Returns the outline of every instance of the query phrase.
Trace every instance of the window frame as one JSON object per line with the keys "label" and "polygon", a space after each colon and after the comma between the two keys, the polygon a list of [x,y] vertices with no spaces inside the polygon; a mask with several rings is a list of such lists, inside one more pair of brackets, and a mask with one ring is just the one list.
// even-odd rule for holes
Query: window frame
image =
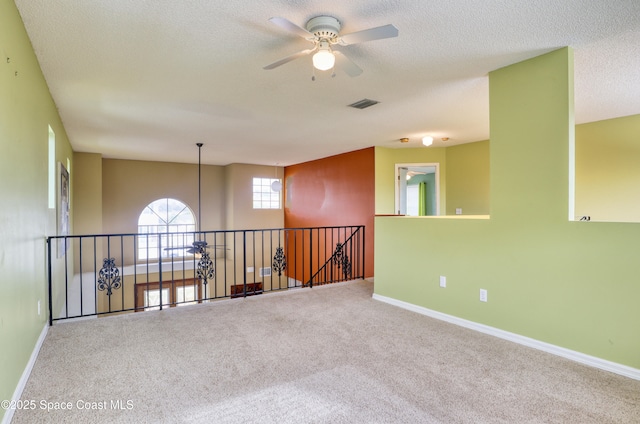
{"label": "window frame", "polygon": [[[144,207],[138,217],[137,230],[137,242],[136,255],[137,261],[160,260],[171,258],[186,258],[194,255],[187,252],[195,239],[195,233],[197,229],[197,222],[195,214],[188,204],[178,199],[166,197],[154,200]],[[190,219],[188,223],[172,223],[178,218],[184,218],[185,211]],[[146,223],[145,218],[155,215],[158,219],[158,223]],[[171,203],[177,203],[179,211],[177,213],[169,207]],[[159,207],[155,209],[161,201],[166,201],[166,206],[164,211]],[[183,249],[164,250],[168,247],[184,247]]]}
{"label": "window frame", "polygon": [[282,183],[281,178],[261,177],[252,177],[252,209],[257,210],[282,210],[282,190],[274,191],[272,185],[276,182]]}
{"label": "window frame", "polygon": [[[196,278],[186,278],[186,279],[163,281],[163,291],[168,292],[168,298],[163,297],[163,309],[172,307],[176,307],[202,303],[202,299],[203,287],[200,279]],[[159,310],[161,305],[145,305],[148,291],[159,291],[159,282],[142,283],[136,284],[136,297],[135,301],[136,305],[136,312],[155,310]],[[195,299],[189,301],[177,302],[179,288],[194,288]]]}

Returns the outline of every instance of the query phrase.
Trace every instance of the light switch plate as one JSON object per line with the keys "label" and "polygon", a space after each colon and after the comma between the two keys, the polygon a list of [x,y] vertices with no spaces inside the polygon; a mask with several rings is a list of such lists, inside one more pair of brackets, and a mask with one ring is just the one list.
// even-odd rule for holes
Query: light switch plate
{"label": "light switch plate", "polygon": [[480,289],[480,301],[485,302],[487,302],[487,290],[485,289]]}

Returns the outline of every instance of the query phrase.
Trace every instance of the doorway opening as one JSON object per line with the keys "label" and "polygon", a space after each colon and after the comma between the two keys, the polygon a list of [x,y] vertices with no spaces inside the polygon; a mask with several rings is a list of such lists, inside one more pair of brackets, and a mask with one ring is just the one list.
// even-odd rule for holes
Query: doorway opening
{"label": "doorway opening", "polygon": [[395,210],[397,214],[409,216],[435,216],[440,215],[439,170],[439,163],[406,163],[404,164],[397,164],[395,169],[396,181]]}

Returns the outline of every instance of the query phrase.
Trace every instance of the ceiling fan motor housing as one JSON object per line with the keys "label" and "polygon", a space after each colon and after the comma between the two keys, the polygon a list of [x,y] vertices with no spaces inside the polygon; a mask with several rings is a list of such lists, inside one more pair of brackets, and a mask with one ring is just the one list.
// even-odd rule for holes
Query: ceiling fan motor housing
{"label": "ceiling fan motor housing", "polygon": [[306,29],[320,39],[333,40],[337,37],[341,28],[341,24],[336,18],[329,16],[318,16],[309,20],[306,25]]}

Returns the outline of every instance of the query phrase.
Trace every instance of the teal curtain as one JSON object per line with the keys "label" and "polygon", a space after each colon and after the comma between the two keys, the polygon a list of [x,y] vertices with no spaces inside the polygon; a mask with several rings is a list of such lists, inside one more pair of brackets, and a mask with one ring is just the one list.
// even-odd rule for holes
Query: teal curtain
{"label": "teal curtain", "polygon": [[420,182],[418,188],[418,216],[427,216],[427,186],[426,182]]}

